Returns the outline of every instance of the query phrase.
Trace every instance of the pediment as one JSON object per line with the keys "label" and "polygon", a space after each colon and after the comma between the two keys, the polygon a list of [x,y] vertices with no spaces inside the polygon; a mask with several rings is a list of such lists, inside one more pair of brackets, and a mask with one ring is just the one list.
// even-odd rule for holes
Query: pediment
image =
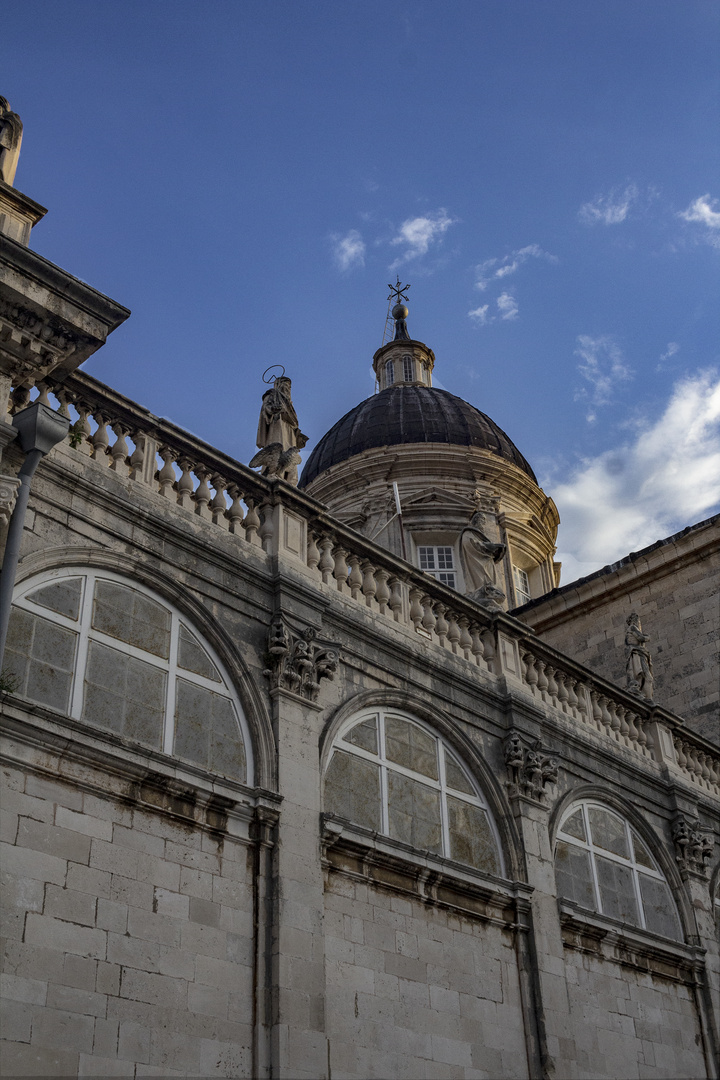
{"label": "pediment", "polygon": [[441,507],[464,512],[469,516],[474,508],[473,500],[445,489],[433,487],[412,496],[402,498],[403,514],[410,510],[435,509]]}

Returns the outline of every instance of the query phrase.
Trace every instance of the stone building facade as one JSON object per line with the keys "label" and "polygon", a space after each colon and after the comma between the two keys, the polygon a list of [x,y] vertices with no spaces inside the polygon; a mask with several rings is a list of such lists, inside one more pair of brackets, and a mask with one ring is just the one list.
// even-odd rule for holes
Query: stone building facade
{"label": "stone building facade", "polygon": [[[2,308],[0,359],[12,410],[0,423],[5,518],[11,519],[26,451],[14,435],[28,408],[64,414],[70,435],[44,456],[34,475],[24,522],[3,671],[4,1043],[0,1066],[6,1076],[330,1078],[715,1078],[720,1020],[720,962],[713,903],[718,887],[720,753],[661,701],[641,697],[516,617],[512,553],[523,550],[532,596],[552,588],[555,510],[504,443],[467,443],[460,478],[452,479],[461,441],[402,443],[388,450],[401,476],[412,453],[431,481],[400,495],[401,525],[390,507],[370,528],[359,498],[334,509],[315,495],[352,456],[331,463],[302,488],[280,479],[269,454],[261,476],[77,369],[127,313],[7,235],[0,237]],[[492,590],[442,578],[451,569],[417,565],[422,549],[450,549],[469,578],[465,541],[479,552],[473,574],[496,573]],[[42,351],[43,340],[70,336],[89,315],[83,343],[57,367]],[[407,382],[430,383],[429,350],[401,345],[388,350],[418,361]],[[51,284],[79,304],[59,307]]]}

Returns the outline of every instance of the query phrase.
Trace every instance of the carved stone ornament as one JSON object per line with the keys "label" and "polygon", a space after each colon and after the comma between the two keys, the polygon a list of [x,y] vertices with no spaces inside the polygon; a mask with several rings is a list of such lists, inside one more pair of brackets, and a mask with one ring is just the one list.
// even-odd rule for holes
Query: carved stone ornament
{"label": "carved stone ornament", "polygon": [[10,524],[9,523],[15,503],[18,489],[20,485],[20,481],[15,477],[0,475],[0,523]]}
{"label": "carved stone ornament", "polygon": [[544,798],[546,785],[556,784],[558,776],[558,765],[557,760],[542,749],[539,740],[535,740],[530,746],[526,745],[517,732],[512,731],[505,741],[505,760],[509,777],[508,785],[511,795],[523,795],[542,802]]}
{"label": "carved stone ornament", "polygon": [[672,830],[673,839],[676,850],[676,858],[681,870],[706,876],[708,863],[712,856],[714,841],[712,834],[702,830],[696,821],[687,818],[680,814],[675,819]]}
{"label": "carved stone ornament", "polygon": [[339,651],[327,643],[322,643],[316,639],[317,632],[314,628],[308,627],[298,632],[290,628],[281,616],[276,616],[269,629],[266,659],[267,667],[264,673],[269,679],[272,689],[286,689],[311,701],[317,701],[321,679],[333,680],[339,661]]}

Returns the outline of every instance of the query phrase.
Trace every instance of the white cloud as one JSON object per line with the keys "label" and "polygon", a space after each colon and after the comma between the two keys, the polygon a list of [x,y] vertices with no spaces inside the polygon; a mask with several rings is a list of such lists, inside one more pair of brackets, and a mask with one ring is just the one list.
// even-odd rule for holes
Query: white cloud
{"label": "white cloud", "polygon": [[674,366],[667,363],[680,351],[680,345],[676,342],[668,342],[666,349],[660,356],[659,361],[655,369],[658,372],[665,370],[670,367]]}
{"label": "white cloud", "polygon": [[594,571],[711,514],[720,505],[720,378],[716,371],[698,373],[677,382],[662,417],[641,429],[634,441],[584,461],[575,474],[552,491],[562,519],[560,537],[564,584]]}
{"label": "white cloud", "polygon": [[619,383],[629,380],[632,376],[632,371],[625,361],[618,345],[608,336],[593,338],[588,335],[578,335],[575,355],[579,357],[578,371],[589,385],[579,388],[575,394],[575,400],[587,402],[590,407],[586,415],[588,422],[596,421],[596,408],[610,403],[615,388]]}
{"label": "white cloud", "polygon": [[402,263],[426,254],[432,244],[440,240],[451,225],[455,223],[455,219],[451,218],[445,209],[441,208],[434,214],[408,219],[401,224],[397,235],[389,242],[394,246],[402,245],[405,249],[401,257],[392,264],[391,270]]}
{"label": "white cloud", "polygon": [[517,318],[518,314],[518,306],[516,300],[511,294],[504,291],[497,300],[497,305],[500,312],[500,318],[504,320],[512,320]]}
{"label": "white cloud", "polygon": [[714,209],[718,201],[707,194],[694,200],[686,210],[677,215],[688,223],[700,224],[705,227],[704,239],[714,247],[720,248],[720,210]]}
{"label": "white cloud", "polygon": [[631,205],[638,200],[639,192],[636,184],[630,184],[622,192],[615,188],[606,195],[599,195],[593,200],[583,205],[578,212],[579,219],[589,225],[600,223],[606,225],[619,224],[627,218]]}
{"label": "white cloud", "polygon": [[345,272],[356,266],[364,266],[364,260],[366,247],[361,235],[357,230],[352,229],[344,237],[334,233],[331,238],[333,246],[333,254],[336,262],[340,269]]}
{"label": "white cloud", "polygon": [[514,273],[530,258],[542,258],[554,263],[558,262],[557,257],[543,250],[535,243],[514,251],[501,259],[493,258],[486,260],[476,267],[476,287],[483,292],[493,280],[505,278]]}
{"label": "white cloud", "polygon": [[489,303],[468,312],[469,317],[477,321],[479,325],[485,325],[492,319],[488,315]]}

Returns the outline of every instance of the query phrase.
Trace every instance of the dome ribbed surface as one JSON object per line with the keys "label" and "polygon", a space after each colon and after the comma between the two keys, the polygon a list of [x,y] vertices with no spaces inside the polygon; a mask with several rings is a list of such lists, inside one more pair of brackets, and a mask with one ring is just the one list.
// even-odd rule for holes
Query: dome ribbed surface
{"label": "dome ribbed surface", "polygon": [[389,388],[363,401],[343,417],[321,438],[305,463],[298,485],[302,488],[328,469],[368,449],[406,444],[443,443],[455,446],[472,446],[487,450],[518,467],[537,483],[531,467],[506,434],[489,417],[458,397],[438,388],[413,385],[404,385]]}

